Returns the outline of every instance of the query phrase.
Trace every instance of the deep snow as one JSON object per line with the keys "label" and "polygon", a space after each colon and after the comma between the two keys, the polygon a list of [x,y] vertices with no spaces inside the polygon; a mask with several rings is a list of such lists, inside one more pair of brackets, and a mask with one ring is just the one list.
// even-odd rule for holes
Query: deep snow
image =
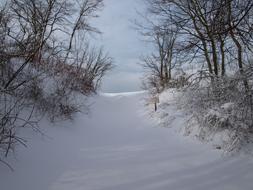
{"label": "deep snow", "polygon": [[10,162],[16,171],[12,172],[0,164],[0,190],[6,190],[212,190],[248,190],[253,190],[253,159],[249,156],[222,156],[222,151],[215,149],[211,146],[199,142],[175,132],[186,122],[186,116],[175,110],[175,106],[171,105],[171,113],[177,113],[172,122],[167,124],[173,128],[161,127],[158,123],[150,119],[148,114],[144,112],[145,108],[142,101],[145,93],[125,93],[121,94],[101,94],[92,100],[91,112],[88,116],[80,113],[74,121],[59,123],[55,126],[51,126],[45,121],[41,123],[41,128],[46,135],[42,137],[28,130],[21,135],[28,140],[28,148],[18,147],[14,158],[9,158]]}

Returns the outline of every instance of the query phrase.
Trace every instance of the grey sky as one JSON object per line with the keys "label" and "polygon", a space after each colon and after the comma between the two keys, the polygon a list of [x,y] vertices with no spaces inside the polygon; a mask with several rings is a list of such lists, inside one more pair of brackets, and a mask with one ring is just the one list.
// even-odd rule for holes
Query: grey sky
{"label": "grey sky", "polygon": [[[140,90],[142,72],[142,68],[138,65],[139,59],[141,56],[146,54],[151,51],[151,45],[148,43],[143,41],[141,35],[137,31],[133,29],[134,23],[133,25],[132,21],[140,17],[136,11],[138,10],[140,12],[145,11],[144,0],[104,0],[105,5],[101,13],[99,13],[100,17],[93,20],[91,24],[99,29],[102,33],[102,35],[96,35],[92,38],[92,42],[96,46],[103,46],[105,51],[113,58],[115,67],[105,78],[103,81],[102,90],[104,92],[120,92],[135,91]],[[4,0],[0,0],[0,3],[6,1]]]}
{"label": "grey sky", "polygon": [[102,36],[96,36],[95,43],[98,45],[102,45],[104,48],[114,60],[116,67],[105,79],[102,86],[102,91],[107,92],[116,92],[133,91],[140,90],[140,85],[141,83],[140,78],[142,75],[140,66],[138,64],[140,56],[146,54],[150,49],[149,44],[141,40],[141,37],[138,32],[133,29],[133,24],[130,20],[138,19],[139,16],[136,12],[136,10],[141,11],[145,9],[144,5],[143,0],[104,0],[105,7],[101,13],[100,12],[100,17],[95,20],[93,24],[102,32]]}

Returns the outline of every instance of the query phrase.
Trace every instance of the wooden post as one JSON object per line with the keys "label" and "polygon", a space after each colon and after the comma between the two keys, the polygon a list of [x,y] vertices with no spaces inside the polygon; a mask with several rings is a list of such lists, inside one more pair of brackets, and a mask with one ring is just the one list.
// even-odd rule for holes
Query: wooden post
{"label": "wooden post", "polygon": [[157,95],[151,98],[151,103],[154,104],[155,110],[156,112],[158,108],[157,104],[159,103],[159,96]]}

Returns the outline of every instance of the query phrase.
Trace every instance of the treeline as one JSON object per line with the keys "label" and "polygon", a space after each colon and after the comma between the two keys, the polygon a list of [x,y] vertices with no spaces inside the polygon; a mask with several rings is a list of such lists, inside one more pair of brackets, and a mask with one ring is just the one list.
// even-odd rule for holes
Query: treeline
{"label": "treeline", "polygon": [[[155,46],[155,52],[151,55],[145,57],[142,63],[145,70],[147,71],[144,80],[145,88],[152,89],[152,93],[158,93],[170,87],[175,87],[184,89],[185,105],[194,116],[194,117],[202,127],[200,134],[201,138],[209,137],[211,133],[227,129],[233,132],[230,143],[232,148],[237,147],[237,145],[253,139],[249,135],[253,130],[253,110],[252,87],[253,72],[252,68],[253,38],[253,2],[250,0],[214,0],[210,1],[202,0],[147,0],[148,7],[148,11],[147,15],[142,15],[146,24],[138,24],[139,28],[142,32]],[[195,69],[189,70],[190,66]]]}
{"label": "treeline", "polygon": [[96,92],[100,85],[102,78],[112,67],[112,60],[102,49],[89,46],[87,35],[90,33],[99,33],[99,31],[90,24],[92,18],[98,17],[97,13],[103,6],[102,0],[82,0],[78,1],[66,0],[11,0],[7,1],[2,1],[0,5],[0,152],[1,156],[7,156],[10,151],[13,151],[15,144],[25,144],[25,141],[18,136],[18,131],[25,127],[30,127],[38,131],[36,118],[46,115],[53,121],[57,119],[70,119],[73,113],[77,112],[83,103],[81,98]]}

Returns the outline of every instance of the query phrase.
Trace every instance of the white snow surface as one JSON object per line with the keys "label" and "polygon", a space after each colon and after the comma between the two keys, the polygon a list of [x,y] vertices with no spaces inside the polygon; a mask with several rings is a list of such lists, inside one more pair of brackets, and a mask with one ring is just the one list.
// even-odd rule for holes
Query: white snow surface
{"label": "white snow surface", "polygon": [[14,157],[9,157],[9,161],[16,171],[12,172],[1,164],[0,169],[0,190],[7,190],[239,190],[253,190],[253,159],[248,155],[226,156],[222,155],[222,151],[214,149],[213,147],[177,133],[175,129],[181,128],[187,121],[185,116],[171,104],[171,114],[176,113],[171,122],[172,128],[161,127],[160,123],[149,118],[142,101],[146,93],[104,94],[100,94],[92,99],[90,115],[79,114],[73,122],[63,122],[53,126],[44,121],[41,122],[41,130],[46,134],[42,136],[28,130],[23,132],[22,137],[26,138],[28,147],[18,147]]}

